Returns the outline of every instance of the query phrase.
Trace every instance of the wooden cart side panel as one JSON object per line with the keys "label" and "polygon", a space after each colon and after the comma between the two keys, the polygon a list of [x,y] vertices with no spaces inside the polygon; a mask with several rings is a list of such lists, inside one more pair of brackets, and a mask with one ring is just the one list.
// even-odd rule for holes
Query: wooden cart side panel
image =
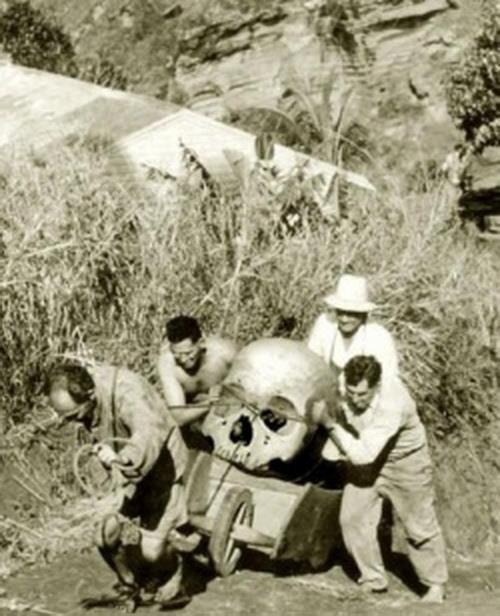
{"label": "wooden cart side panel", "polygon": [[274,489],[267,482],[262,486],[257,487],[253,484],[244,483],[240,481],[241,477],[234,481],[231,475],[222,482],[213,478],[209,478],[208,495],[208,506],[204,509],[203,514],[208,517],[216,517],[227,492],[233,487],[250,489],[252,494],[252,504],[254,512],[252,527],[257,531],[273,538],[278,538],[283,518],[288,516],[288,512],[293,508],[298,495]]}
{"label": "wooden cart side panel", "polygon": [[[288,559],[299,561],[309,560],[313,566],[319,566],[326,561],[332,549],[341,544],[341,534],[338,519],[341,495],[339,491],[327,490],[311,485],[296,485],[280,479],[253,475],[242,471],[225,461],[205,453],[199,453],[194,462],[188,475],[187,486],[188,507],[191,520],[200,531],[210,535],[225,495],[234,486],[250,489],[252,493],[252,504],[254,508],[253,522],[248,532],[256,536],[261,535],[267,538],[262,547],[267,552],[271,551],[271,558]],[[253,545],[257,550],[261,546]]]}
{"label": "wooden cart side panel", "polygon": [[212,465],[210,475],[211,479],[218,479],[222,478],[226,481],[234,485],[241,485],[250,489],[276,491],[283,493],[295,495],[300,495],[305,486],[300,486],[284,480],[274,477],[253,474],[241,470],[227,461],[214,456],[212,459]]}
{"label": "wooden cart side panel", "polygon": [[301,498],[296,500],[295,505],[290,511],[288,516],[284,518],[280,534],[277,539],[272,557],[284,560],[309,561],[313,567],[319,567],[325,563],[333,549],[341,545],[342,539],[339,518],[341,491],[333,490],[327,490],[311,485],[304,487]]}
{"label": "wooden cart side panel", "polygon": [[201,514],[207,511],[209,504],[209,493],[210,475],[212,464],[212,456],[205,452],[198,452],[191,462],[186,481],[186,497],[188,510],[189,514]]}
{"label": "wooden cart side panel", "polygon": [[274,477],[268,477],[256,475],[243,471],[220,459],[214,458],[210,474],[209,500],[211,504],[207,512],[210,516],[214,514],[226,490],[232,485],[251,490],[254,509],[253,528],[259,532],[276,539],[279,535],[283,518],[288,517],[289,511],[295,509],[295,503],[304,490],[304,486],[299,486]]}

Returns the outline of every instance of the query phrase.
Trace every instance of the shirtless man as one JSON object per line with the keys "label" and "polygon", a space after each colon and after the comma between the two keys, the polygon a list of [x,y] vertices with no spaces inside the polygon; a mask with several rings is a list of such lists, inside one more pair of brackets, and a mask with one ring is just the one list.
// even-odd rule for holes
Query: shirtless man
{"label": "shirtless man", "polygon": [[204,337],[196,319],[190,316],[180,315],[169,320],[166,324],[165,338],[160,351],[157,365],[164,396],[175,420],[181,426],[194,422],[208,412],[208,407],[179,408],[187,404],[207,398],[211,388],[221,382],[225,377],[238,350],[237,345],[232,341],[215,336]]}

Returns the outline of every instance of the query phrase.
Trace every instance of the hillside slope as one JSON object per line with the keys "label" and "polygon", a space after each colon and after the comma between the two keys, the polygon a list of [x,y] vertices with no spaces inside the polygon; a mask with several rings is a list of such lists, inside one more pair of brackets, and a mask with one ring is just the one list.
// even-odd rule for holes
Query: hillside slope
{"label": "hillside slope", "polygon": [[83,3],[73,0],[34,0],[35,5],[51,11],[66,31],[70,32],[79,53],[108,59],[126,73],[129,89],[182,103],[211,116],[226,119],[248,106],[276,106],[286,93],[286,75],[294,69],[316,94],[332,74],[339,89],[351,84],[355,89],[348,113],[370,131],[372,138],[390,151],[392,159],[441,158],[458,137],[446,112],[442,80],[476,29],[480,0],[457,2],[453,0],[352,0],[345,2],[330,0],[274,0],[265,4],[256,0],[209,0],[201,3],[167,0],[93,0]]}

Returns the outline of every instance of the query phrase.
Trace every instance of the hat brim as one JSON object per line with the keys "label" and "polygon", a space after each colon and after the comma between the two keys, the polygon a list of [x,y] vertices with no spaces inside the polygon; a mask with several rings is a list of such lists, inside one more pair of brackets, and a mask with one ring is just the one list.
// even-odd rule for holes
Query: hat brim
{"label": "hat brim", "polygon": [[339,298],[334,295],[331,295],[324,298],[324,302],[330,307],[335,309],[342,310],[350,312],[354,312],[365,313],[370,312],[377,308],[377,304],[370,302],[352,302]]}

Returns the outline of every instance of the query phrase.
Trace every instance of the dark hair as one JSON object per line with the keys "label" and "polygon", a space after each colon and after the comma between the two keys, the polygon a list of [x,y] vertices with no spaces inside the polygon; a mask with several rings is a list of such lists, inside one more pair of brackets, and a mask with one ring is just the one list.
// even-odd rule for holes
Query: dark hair
{"label": "dark hair", "polygon": [[189,338],[195,343],[201,338],[202,334],[200,326],[197,320],[192,317],[184,315],[180,315],[167,321],[165,331],[168,341],[175,344]]}
{"label": "dark hair", "polygon": [[90,400],[94,392],[95,385],[91,375],[85,367],[78,364],[61,364],[53,368],[47,376],[44,388],[46,394],[49,394],[52,388],[58,388],[65,389],[76,403],[80,404]]}
{"label": "dark hair", "polygon": [[344,368],[344,372],[346,384],[353,386],[358,385],[362,380],[366,379],[370,388],[374,386],[380,381],[382,370],[381,364],[379,362],[373,355],[356,355],[347,362]]}

